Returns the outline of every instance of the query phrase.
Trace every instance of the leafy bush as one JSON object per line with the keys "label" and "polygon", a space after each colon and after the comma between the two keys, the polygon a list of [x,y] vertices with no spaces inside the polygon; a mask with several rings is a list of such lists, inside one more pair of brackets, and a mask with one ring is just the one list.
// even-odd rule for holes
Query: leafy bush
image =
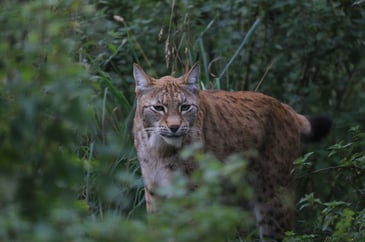
{"label": "leafy bush", "polygon": [[319,155],[314,152],[306,154],[302,159],[298,159],[296,163],[298,172],[301,178],[300,181],[302,188],[307,194],[302,197],[298,204],[299,214],[305,214],[298,221],[298,231],[300,231],[316,241],[361,241],[365,236],[365,232],[362,225],[364,222],[364,187],[365,181],[363,173],[365,169],[364,165],[365,153],[363,149],[365,142],[365,134],[359,130],[359,127],[354,127],[349,130],[350,141],[347,143],[341,142],[329,147],[328,160],[328,167],[321,167],[311,161],[315,160],[312,156]]}

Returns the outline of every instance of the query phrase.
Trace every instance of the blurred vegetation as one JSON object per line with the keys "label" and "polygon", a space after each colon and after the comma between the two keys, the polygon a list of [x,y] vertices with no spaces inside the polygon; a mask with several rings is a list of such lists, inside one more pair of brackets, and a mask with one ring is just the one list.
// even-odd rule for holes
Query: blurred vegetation
{"label": "blurred vegetation", "polygon": [[[234,206],[225,206],[218,197],[221,192],[220,180],[238,184],[237,172],[245,169],[244,161],[234,156],[228,166],[223,166],[212,157],[194,153],[194,147],[187,149],[183,155],[194,155],[205,166],[192,178],[204,185],[192,194],[187,194],[188,180],[177,175],[173,188],[174,198],[167,202],[159,214],[146,215],[144,207],[143,184],[135,154],[130,130],[134,107],[134,82],[132,76],[132,62],[138,62],[150,75],[180,74],[198,58],[201,64],[201,88],[219,88],[229,90],[258,90],[289,104],[303,114],[325,113],[333,118],[334,126],[331,134],[323,143],[304,145],[303,156],[295,162],[298,179],[297,230],[287,233],[287,241],[362,241],[365,237],[365,130],[365,47],[365,4],[364,0],[306,1],[283,0],[279,1],[256,0],[252,1],[232,0],[223,2],[210,0],[186,1],[54,0],[44,1],[4,0],[0,7],[0,186],[0,241],[171,241],[172,237],[179,241],[249,241],[257,238],[251,213]],[[249,200],[252,192],[248,186],[241,194],[230,194]]]}

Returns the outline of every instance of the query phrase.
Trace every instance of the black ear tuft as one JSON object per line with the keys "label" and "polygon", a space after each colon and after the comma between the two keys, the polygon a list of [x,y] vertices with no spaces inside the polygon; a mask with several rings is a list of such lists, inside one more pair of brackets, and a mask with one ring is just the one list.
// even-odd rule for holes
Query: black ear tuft
{"label": "black ear tuft", "polygon": [[200,58],[199,52],[197,52],[196,55],[195,62],[199,62]]}
{"label": "black ear tuft", "polygon": [[328,116],[322,115],[321,116],[309,117],[307,117],[311,125],[311,134],[305,138],[306,141],[315,142],[319,141],[326,136],[329,132],[332,126],[332,121]]}

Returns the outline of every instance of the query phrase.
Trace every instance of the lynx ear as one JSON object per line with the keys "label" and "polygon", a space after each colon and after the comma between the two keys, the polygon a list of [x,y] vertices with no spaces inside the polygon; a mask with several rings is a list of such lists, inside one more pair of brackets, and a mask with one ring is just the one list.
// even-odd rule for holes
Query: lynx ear
{"label": "lynx ear", "polygon": [[199,81],[198,83],[199,77],[199,64],[197,61],[191,68],[186,75],[186,81],[185,79],[186,84],[190,86],[190,87],[194,89],[198,89],[199,87]]}
{"label": "lynx ear", "polygon": [[135,81],[136,85],[135,89],[136,91],[145,89],[151,85],[149,76],[148,76],[138,64],[134,63],[133,66],[133,74]]}

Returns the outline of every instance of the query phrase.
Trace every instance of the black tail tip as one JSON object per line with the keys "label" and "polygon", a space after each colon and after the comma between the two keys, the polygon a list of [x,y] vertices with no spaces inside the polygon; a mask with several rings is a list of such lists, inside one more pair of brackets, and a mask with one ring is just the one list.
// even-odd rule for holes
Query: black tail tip
{"label": "black tail tip", "polygon": [[324,115],[320,115],[320,116],[311,117],[307,117],[311,125],[311,135],[308,137],[306,137],[306,141],[315,142],[319,141],[323,138],[328,135],[328,134],[331,129],[332,125],[332,121],[329,117]]}

